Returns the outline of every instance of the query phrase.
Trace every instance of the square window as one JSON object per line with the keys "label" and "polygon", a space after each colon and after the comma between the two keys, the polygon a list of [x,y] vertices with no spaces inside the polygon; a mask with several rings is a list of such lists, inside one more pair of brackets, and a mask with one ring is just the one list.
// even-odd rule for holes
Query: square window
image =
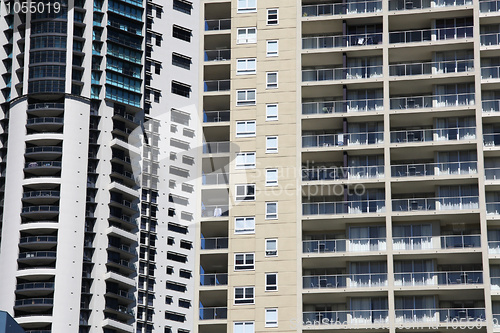
{"label": "square window", "polygon": [[238,75],[251,74],[255,74],[256,72],[256,59],[254,58],[250,58],[248,59],[237,59],[237,73]]}
{"label": "square window", "polygon": [[269,136],[267,137],[266,138],[266,153],[277,153],[278,151],[278,137],[276,136]]}
{"label": "square window", "polygon": [[266,186],[277,186],[278,184],[278,170],[276,169],[266,169]]}
{"label": "square window", "polygon": [[235,256],[235,266],[234,270],[236,271],[247,270],[254,270],[255,266],[254,253],[236,253]]}
{"label": "square window", "polygon": [[252,44],[257,42],[256,31],[256,27],[250,27],[246,28],[238,28],[237,31],[237,44]]}
{"label": "square window", "polygon": [[265,327],[278,327],[278,309],[276,308],[266,308],[265,311]]}
{"label": "square window", "polygon": [[278,119],[278,105],[276,104],[267,104],[266,107],[266,121],[277,121]]}
{"label": "square window", "polygon": [[255,331],[255,327],[254,322],[234,322],[234,328],[233,332],[236,333],[254,333]]}
{"label": "square window", "polygon": [[255,137],[256,133],[256,121],[240,121],[236,122],[236,137]]}
{"label": "square window", "polygon": [[278,44],[278,40],[268,40],[266,43],[266,53],[267,57],[274,57],[278,56],[278,48],[279,50]]}
{"label": "square window", "polygon": [[252,89],[248,90],[238,90],[237,93],[237,101],[236,105],[238,106],[255,105],[256,103],[256,91],[255,89]]}
{"label": "square window", "polygon": [[274,89],[278,88],[278,73],[276,72],[270,72],[266,73],[266,88],[269,89]]}
{"label": "square window", "polygon": [[238,169],[252,169],[256,167],[256,153],[254,152],[244,152],[242,153],[237,153],[236,155],[235,164],[236,162],[235,168]]}
{"label": "square window", "polygon": [[277,245],[278,241],[277,239],[266,239],[265,242],[265,256],[268,257],[273,257],[278,255],[278,249]]}
{"label": "square window", "polygon": [[256,12],[257,10],[257,0],[238,0],[237,5],[237,12],[239,13],[243,13]]}
{"label": "square window", "polygon": [[241,185],[236,185],[236,195],[235,197],[236,201],[254,201],[255,199],[255,184],[245,184]]}
{"label": "square window", "polygon": [[265,207],[266,211],[265,212],[265,219],[277,219],[278,217],[278,203],[276,202],[266,202]]}
{"label": "square window", "polygon": [[235,305],[242,304],[254,304],[254,287],[235,287],[234,290],[234,303]]}
{"label": "square window", "polygon": [[278,9],[276,8],[272,8],[274,9],[267,9],[267,25],[278,25],[279,21],[278,20]]}
{"label": "square window", "polygon": [[278,274],[276,273],[266,273],[265,276],[265,291],[276,291],[278,290],[277,283]]}
{"label": "square window", "polygon": [[235,234],[251,234],[255,233],[255,218],[256,217],[253,216],[249,217],[235,217]]}

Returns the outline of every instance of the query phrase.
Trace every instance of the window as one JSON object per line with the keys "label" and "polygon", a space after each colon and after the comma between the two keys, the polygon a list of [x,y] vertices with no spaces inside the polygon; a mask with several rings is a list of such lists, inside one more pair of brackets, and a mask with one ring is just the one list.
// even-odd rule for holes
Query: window
{"label": "window", "polygon": [[[192,7],[192,3],[188,1],[182,0],[174,0],[173,3],[173,9],[189,15],[191,14]],[[157,7],[157,14],[159,9]]]}
{"label": "window", "polygon": [[254,287],[235,287],[234,290],[235,294],[234,295],[234,304],[253,304],[254,302]]}
{"label": "window", "polygon": [[236,122],[236,137],[254,137],[256,134],[256,121],[240,121]]}
{"label": "window", "polygon": [[254,253],[236,253],[235,256],[235,266],[234,270],[236,271],[245,270],[254,270],[255,268]]}
{"label": "window", "polygon": [[269,136],[267,137],[266,138],[266,153],[277,153],[278,151],[278,137],[276,136]]}
{"label": "window", "polygon": [[276,104],[267,104],[266,107],[266,121],[277,121],[278,119],[278,105]]}
{"label": "window", "polygon": [[265,276],[265,291],[277,291],[278,289],[277,284],[277,280],[278,274],[276,273],[266,273]]}
{"label": "window", "polygon": [[265,242],[265,255],[266,257],[277,256],[278,254],[277,244],[278,240],[276,239],[266,239]]}
{"label": "window", "polygon": [[189,98],[191,90],[191,87],[188,85],[183,84],[175,81],[172,81],[172,83],[171,92],[178,95]]}
{"label": "window", "polygon": [[278,327],[278,309],[276,308],[266,308],[265,311],[265,327]]}
{"label": "window", "polygon": [[268,40],[266,43],[266,53],[267,57],[274,57],[278,56],[278,40]]}
{"label": "window", "polygon": [[245,152],[241,153],[237,153],[236,156],[236,164],[235,168],[238,169],[252,169],[256,167],[256,153],[254,152]]}
{"label": "window", "polygon": [[254,201],[255,199],[255,184],[245,184],[241,185],[236,185],[236,201]]}
{"label": "window", "polygon": [[257,10],[257,0],[238,0],[237,7],[237,12],[240,13],[256,12]]}
{"label": "window", "polygon": [[179,299],[178,302],[179,307],[181,307],[189,309],[191,307],[190,300],[183,299]]}
{"label": "window", "polygon": [[255,105],[256,103],[256,91],[255,89],[252,89],[248,90],[238,90],[237,93],[237,101],[236,106]]}
{"label": "window", "polygon": [[277,186],[278,184],[278,170],[276,169],[266,169],[266,186]]}
{"label": "window", "polygon": [[174,65],[185,69],[190,70],[191,62],[192,64],[191,58],[180,54],[174,53],[172,55],[172,65]]}
{"label": "window", "polygon": [[278,217],[278,203],[276,202],[266,202],[265,207],[265,219],[277,219]]}
{"label": "window", "polygon": [[188,29],[175,25],[173,27],[173,37],[189,42],[191,41],[192,31]]}
{"label": "window", "polygon": [[274,9],[267,9],[267,25],[278,25],[279,21],[278,20],[278,9],[276,8],[272,8]]}
{"label": "window", "polygon": [[250,27],[246,28],[238,28],[237,31],[237,44],[242,44],[255,43],[257,42],[256,33],[256,28],[254,27]]}
{"label": "window", "polygon": [[235,217],[235,234],[251,234],[255,233],[255,217],[251,216],[253,217]]}
{"label": "window", "polygon": [[237,74],[255,74],[256,72],[256,58],[248,58],[246,59],[238,59],[237,62]]}
{"label": "window", "polygon": [[236,333],[254,333],[255,331],[254,322],[235,322],[234,324],[234,328],[233,332]]}
{"label": "window", "polygon": [[278,88],[278,73],[276,72],[270,72],[266,73],[266,88],[269,89],[274,89]]}

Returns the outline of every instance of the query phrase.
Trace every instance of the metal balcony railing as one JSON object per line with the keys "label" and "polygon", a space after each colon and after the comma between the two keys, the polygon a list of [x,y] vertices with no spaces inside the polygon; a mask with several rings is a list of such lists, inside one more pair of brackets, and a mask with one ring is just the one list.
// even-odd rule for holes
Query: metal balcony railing
{"label": "metal balcony railing", "polygon": [[394,250],[417,250],[430,249],[434,248],[432,241],[432,236],[415,236],[413,237],[393,237],[393,246]]}
{"label": "metal balcony railing", "polygon": [[475,93],[462,93],[460,94],[432,95],[420,96],[396,97],[390,97],[390,110],[405,109],[435,108],[445,107],[475,105]]}
{"label": "metal balcony railing", "polygon": [[302,104],[302,114],[306,115],[311,114],[324,114],[339,113],[358,112],[379,111],[383,111],[383,99],[366,99],[362,100],[333,101],[321,102],[307,102]]}
{"label": "metal balcony railing", "polygon": [[484,169],[485,173],[485,179],[488,180],[500,180],[500,167],[498,168],[486,168]]}
{"label": "metal balcony railing", "polygon": [[353,238],[351,239],[309,240],[303,241],[303,253],[326,253],[349,252],[358,252],[381,251],[386,251],[386,238]]}
{"label": "metal balcony railing", "polygon": [[385,200],[363,200],[359,201],[349,201],[327,202],[302,203],[302,214],[305,216],[311,215],[350,214],[379,213],[385,212]]}
{"label": "metal balcony railing", "polygon": [[24,290],[39,289],[54,289],[54,282],[34,282],[32,283],[25,283],[17,284],[16,287],[16,291]]}
{"label": "metal balcony railing", "polygon": [[325,36],[316,36],[306,37],[302,38],[302,49],[314,49],[333,48],[352,47],[359,46],[376,45],[382,43],[382,32],[373,32],[375,33],[359,34],[347,35]]}
{"label": "metal balcony railing", "polygon": [[36,259],[45,258],[56,258],[56,251],[36,251],[34,252],[27,252],[19,253],[18,259],[19,257],[19,259],[38,258]]}
{"label": "metal balcony railing", "polygon": [[490,46],[499,45],[500,43],[500,32],[495,32],[493,33],[488,33],[480,34],[480,45],[483,46]]}
{"label": "metal balcony railing", "polygon": [[486,67],[481,67],[481,79],[499,79],[500,77],[500,66],[484,66]]}
{"label": "metal balcony railing", "polygon": [[441,28],[429,29],[417,30],[397,31],[389,33],[389,43],[393,44],[422,42],[429,41],[452,40],[469,38],[473,37],[473,26],[464,26],[462,27]]}
{"label": "metal balcony railing", "polygon": [[356,145],[367,145],[383,143],[383,132],[364,132],[360,133],[332,134],[310,135],[302,135],[302,147],[305,148],[320,147]]}
{"label": "metal balcony railing", "polygon": [[477,173],[477,162],[473,161],[468,162],[459,162],[437,163],[424,163],[418,164],[396,165],[391,165],[391,177],[410,177],[429,176],[452,175],[475,174]]}
{"label": "metal balcony railing", "polygon": [[361,324],[366,325],[387,323],[389,319],[388,310],[384,309],[378,310],[354,310],[332,311],[321,311],[303,312],[303,323],[306,325],[352,325]]}
{"label": "metal balcony railing", "polygon": [[204,117],[203,120],[204,123],[214,123],[230,121],[230,112],[229,110],[227,111],[205,111],[203,114]]}
{"label": "metal balcony railing", "polygon": [[384,178],[384,166],[357,166],[355,167],[336,167],[322,168],[306,169],[302,169],[302,181],[323,181],[336,180],[359,179],[367,179]]}
{"label": "metal balcony railing", "polygon": [[480,12],[483,13],[496,12],[500,11],[500,1],[496,0],[491,0],[493,1],[479,1]]}
{"label": "metal balcony railing", "polygon": [[205,185],[227,185],[229,182],[229,174],[225,173],[213,173],[211,174],[203,174],[202,177],[202,184]]}
{"label": "metal balcony railing", "polygon": [[482,271],[439,271],[437,272],[398,272],[394,273],[395,285],[400,286],[414,286],[437,285],[458,285],[483,284],[483,275]]}
{"label": "metal balcony railing", "polygon": [[38,305],[53,305],[53,298],[29,298],[31,299],[16,300],[15,302],[15,306],[19,306]]}
{"label": "metal balcony railing", "polygon": [[205,20],[205,31],[209,31],[226,30],[230,30],[231,28],[231,20],[229,19],[217,19],[215,20]]}
{"label": "metal balcony railing", "polygon": [[39,206],[23,207],[22,209],[22,213],[42,212],[59,212],[59,206],[51,206],[45,205],[43,206]]}
{"label": "metal balcony railing", "polygon": [[220,50],[205,50],[204,53],[204,59],[206,62],[215,61],[223,61],[230,60],[231,58],[231,50],[229,49],[222,49]]}
{"label": "metal balcony railing", "polygon": [[213,238],[201,238],[201,249],[204,250],[226,249],[228,248],[228,237],[215,237]]}
{"label": "metal balcony railing", "polygon": [[500,133],[487,133],[483,134],[483,140],[484,146],[488,147],[495,146],[500,146]]}
{"label": "metal balcony railing", "polygon": [[36,146],[38,147],[34,147],[26,148],[25,153],[32,153],[49,152],[53,152],[62,153],[62,147],[54,146]]}
{"label": "metal balcony railing", "polygon": [[378,0],[373,0],[371,1],[365,1],[342,3],[331,4],[311,5],[302,6],[302,17],[308,17],[325,16],[355,14],[374,13],[382,11],[382,1]]}
{"label": "metal balcony railing", "polygon": [[207,142],[203,144],[203,154],[210,154],[225,153],[229,153],[230,151],[230,142]]}
{"label": "metal balcony railing", "polygon": [[500,112],[500,100],[483,100],[482,103],[482,111],[485,112]]}
{"label": "metal balcony railing", "polygon": [[459,248],[477,248],[481,246],[480,235],[448,235],[444,236],[440,236],[441,247],[442,249]]}
{"label": "metal balcony railing", "polygon": [[431,309],[395,309],[396,319],[396,323],[421,322],[445,322],[449,323],[458,322],[472,322],[476,323],[485,321],[485,308],[435,308]]}
{"label": "metal balcony railing", "polygon": [[404,143],[421,142],[444,141],[467,140],[474,140],[476,137],[476,127],[458,127],[456,128],[425,129],[423,129],[396,131],[391,131],[391,143]]}
{"label": "metal balcony railing", "polygon": [[306,289],[339,288],[359,288],[382,287],[387,286],[387,273],[369,273],[367,274],[349,274],[327,275],[303,276],[303,288]]}
{"label": "metal balcony railing", "polygon": [[19,242],[20,244],[33,243],[46,242],[50,242],[54,243],[57,242],[57,236],[31,236],[29,237],[24,237],[20,238]]}
{"label": "metal balcony railing", "polygon": [[447,197],[425,198],[396,199],[392,199],[392,210],[395,212],[426,211],[435,211],[454,210],[477,209],[479,208],[479,196],[462,196],[460,197]]}
{"label": "metal balcony railing", "polygon": [[302,82],[332,81],[335,80],[346,80],[365,79],[383,77],[383,66],[366,66],[364,67],[333,68],[326,69],[302,70]]}
{"label": "metal balcony railing", "polygon": [[27,109],[29,110],[48,109],[59,109],[64,110],[64,103],[36,103],[32,104],[29,104]]}
{"label": "metal balcony railing", "polygon": [[25,163],[25,167],[26,169],[35,168],[44,168],[48,167],[59,168],[62,166],[62,162],[58,161],[38,161],[34,162],[31,162]]}
{"label": "metal balcony railing", "polygon": [[227,307],[204,307],[199,309],[199,319],[202,320],[214,320],[227,319]]}
{"label": "metal balcony railing", "polygon": [[389,0],[389,10],[393,11],[402,10],[410,10],[417,9],[434,8],[454,6],[472,5],[472,0],[434,0],[431,4],[431,0]]}
{"label": "metal balcony railing", "polygon": [[223,216],[225,217],[229,216],[229,206],[227,205],[202,205],[202,217],[219,217]]}
{"label": "metal balcony railing", "polygon": [[431,62],[413,63],[397,64],[393,64],[389,66],[389,76],[410,76],[421,75],[442,74],[455,73],[470,72],[474,70],[474,63],[473,58],[469,60],[461,60],[449,61]]}
{"label": "metal balcony railing", "polygon": [[500,202],[486,202],[486,211],[488,215],[500,215]]}
{"label": "metal balcony railing", "polygon": [[229,91],[230,89],[230,80],[213,80],[209,81],[204,81],[204,91],[206,92],[225,91]]}
{"label": "metal balcony railing", "polygon": [[220,286],[227,285],[228,283],[228,274],[226,273],[216,273],[212,274],[201,274],[200,277],[200,285],[203,286]]}

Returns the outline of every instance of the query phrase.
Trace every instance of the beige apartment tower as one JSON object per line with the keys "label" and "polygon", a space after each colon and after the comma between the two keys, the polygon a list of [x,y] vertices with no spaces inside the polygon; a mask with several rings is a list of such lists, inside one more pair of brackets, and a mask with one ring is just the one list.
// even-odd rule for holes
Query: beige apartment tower
{"label": "beige apartment tower", "polygon": [[333,1],[305,0],[204,0],[202,5],[200,73],[203,77],[200,100],[204,144],[199,197],[201,205],[196,261],[200,282],[193,302],[200,312],[194,328],[200,333],[311,332],[500,332],[500,1],[446,0]]}

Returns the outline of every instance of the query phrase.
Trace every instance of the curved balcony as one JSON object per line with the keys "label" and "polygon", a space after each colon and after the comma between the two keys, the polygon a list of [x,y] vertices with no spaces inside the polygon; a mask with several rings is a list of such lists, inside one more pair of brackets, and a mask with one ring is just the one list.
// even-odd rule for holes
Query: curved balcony
{"label": "curved balcony", "polygon": [[436,163],[421,163],[417,164],[395,165],[391,165],[391,177],[414,177],[437,176],[447,176],[466,175],[477,174],[477,161],[471,161],[469,162],[458,162]]}
{"label": "curved balcony", "polygon": [[134,248],[124,244],[121,244],[117,246],[110,243],[108,249],[117,251],[123,255],[126,255],[130,257],[135,257],[137,254]]}
{"label": "curved balcony", "polygon": [[347,180],[374,179],[384,178],[384,165],[381,166],[367,166],[345,167],[331,167],[307,169],[302,169],[302,181],[306,182],[311,181],[324,181]]}
{"label": "curved balcony", "polygon": [[110,214],[108,220],[114,223],[125,224],[129,229],[137,227],[137,223],[136,223],[135,219],[128,215],[123,214],[118,216],[119,215],[116,215]]}
{"label": "curved balcony", "polygon": [[442,211],[465,210],[479,209],[479,196],[463,196],[459,197],[416,198],[402,199],[392,199],[392,212],[412,212],[419,211],[423,212],[428,211]]}
{"label": "curved balcony", "polygon": [[38,146],[36,147],[32,147],[26,148],[25,152],[25,156],[28,156],[32,158],[49,159],[54,159],[61,156],[62,154],[62,147],[56,146]]}
{"label": "curved balcony", "polygon": [[36,250],[40,250],[49,249],[57,245],[57,236],[30,236],[28,237],[24,237],[20,238],[19,243],[19,247],[25,249]]}
{"label": "curved balcony", "polygon": [[22,198],[23,202],[28,202],[34,204],[39,203],[37,204],[53,203],[58,200],[59,200],[60,196],[60,191],[42,190],[40,191],[34,191],[24,192]]}
{"label": "curved balcony", "polygon": [[339,15],[369,14],[373,13],[382,12],[382,1],[378,0],[368,0],[370,1],[365,1],[342,3],[323,4],[317,5],[308,5],[302,6],[302,17],[319,17]]}
{"label": "curved balcony", "polygon": [[483,284],[483,275],[482,271],[440,271],[436,272],[398,272],[394,273],[395,285],[398,286],[416,286],[420,287],[427,286],[434,286],[438,285],[443,286],[459,286],[463,289],[463,285],[472,285]]}
{"label": "curved balcony", "polygon": [[455,128],[425,129],[394,131],[390,131],[391,143],[414,143],[444,141],[451,141],[472,140],[476,139],[476,127],[457,127]]}
{"label": "curved balcony", "polygon": [[302,83],[311,82],[335,81],[348,80],[353,80],[370,79],[381,78],[383,74],[382,70],[383,66],[367,66],[363,67],[334,68],[324,69],[302,70]]}
{"label": "curved balcony", "polygon": [[135,271],[135,265],[129,261],[124,259],[118,259],[108,258],[107,262],[106,264],[110,266],[115,267],[121,270],[123,270],[128,274],[129,274]]}
{"label": "curved balcony", "polygon": [[338,101],[316,102],[310,102],[302,103],[302,115],[322,114],[343,113],[360,112],[383,111],[383,99],[365,99],[363,100],[354,100]]}
{"label": "curved balcony", "polygon": [[46,110],[51,110],[64,111],[64,103],[32,103],[34,104],[29,104],[27,108],[28,111],[41,110],[48,111]]}
{"label": "curved balcony", "polygon": [[382,44],[382,32],[374,32],[376,33],[362,34],[345,35],[325,36],[318,36],[302,37],[302,49],[305,50],[326,49],[339,48],[358,47],[371,46],[375,45]]}
{"label": "curved balcony", "polygon": [[19,253],[18,262],[33,265],[28,267],[29,268],[36,266],[41,266],[46,267],[43,265],[49,265],[56,260],[56,251],[37,251],[33,252],[25,252]]}
{"label": "curved balcony", "polygon": [[303,276],[303,289],[345,288],[362,288],[383,287],[388,286],[387,273],[372,273],[370,274],[349,274],[329,275],[325,275]]}
{"label": "curved balcony", "polygon": [[475,105],[475,93],[464,93],[462,94],[431,95],[421,96],[391,97],[390,100],[390,110],[409,110],[431,108],[461,107],[467,107]]}
{"label": "curved balcony", "polygon": [[42,206],[37,206],[23,207],[22,209],[21,216],[25,217],[29,217],[33,219],[48,219],[56,217],[59,213],[59,206],[49,205],[40,205]]}
{"label": "curved balcony", "polygon": [[389,32],[389,44],[402,44],[423,42],[432,41],[457,40],[471,38],[473,37],[473,26],[465,26],[461,27],[441,28],[432,29],[414,30],[401,31]]}
{"label": "curved balcony", "polygon": [[54,291],[54,282],[31,282],[29,283],[21,283],[16,285],[16,294],[25,295],[29,295],[33,296],[44,295],[51,293]]}
{"label": "curved balcony", "polygon": [[332,327],[332,326],[353,325],[367,325],[386,324],[389,319],[388,310],[384,309],[378,310],[355,310],[333,311],[321,311],[303,312],[303,325],[307,326],[312,325],[326,325]]}
{"label": "curved balcony", "polygon": [[106,290],[106,292],[105,296],[111,296],[117,298],[122,301],[124,301],[128,303],[134,302],[135,300],[134,294],[126,291],[127,290]]}
{"label": "curved balcony", "polygon": [[379,144],[383,143],[383,132],[363,132],[359,133],[333,134],[309,135],[302,135],[302,148],[331,147],[353,146],[372,145]]}
{"label": "curved balcony", "polygon": [[327,215],[354,214],[381,213],[385,212],[385,200],[362,200],[358,201],[349,201],[327,202],[322,202],[302,203],[302,216]]}
{"label": "curved balcony", "polygon": [[484,326],[486,323],[485,312],[485,308],[439,308],[427,309],[395,309],[396,316],[395,323],[412,323],[419,322],[430,323],[428,322],[445,323],[448,325],[451,323],[456,323],[457,327],[461,323],[468,324],[466,323],[474,322],[475,326],[479,324]]}
{"label": "curved balcony", "polygon": [[24,171],[28,174],[37,177],[57,177],[61,170],[62,166],[62,162],[58,161],[36,161],[34,162],[29,162],[25,163]]}
{"label": "curved balcony", "polygon": [[28,298],[30,299],[16,300],[14,305],[14,309],[26,311],[33,310],[45,310],[52,307],[54,302],[53,298]]}
{"label": "curved balcony", "polygon": [[111,312],[117,315],[119,320],[120,319],[125,320],[133,318],[134,314],[133,310],[129,309],[127,306],[119,305],[117,306],[106,306],[104,310],[104,311],[109,312]]}
{"label": "curved balcony", "polygon": [[41,117],[37,118],[32,118],[27,120],[26,128],[38,131],[51,132],[56,132],[61,130],[64,124],[64,118],[60,117]]}
{"label": "curved balcony", "polygon": [[132,214],[137,213],[137,205],[131,202],[132,201],[124,200],[110,199],[110,203],[108,203],[112,206],[120,208]]}
{"label": "curved balcony", "polygon": [[354,252],[386,251],[386,238],[350,238],[352,239],[308,240],[302,242],[303,246],[302,250],[304,254],[337,253]]}

